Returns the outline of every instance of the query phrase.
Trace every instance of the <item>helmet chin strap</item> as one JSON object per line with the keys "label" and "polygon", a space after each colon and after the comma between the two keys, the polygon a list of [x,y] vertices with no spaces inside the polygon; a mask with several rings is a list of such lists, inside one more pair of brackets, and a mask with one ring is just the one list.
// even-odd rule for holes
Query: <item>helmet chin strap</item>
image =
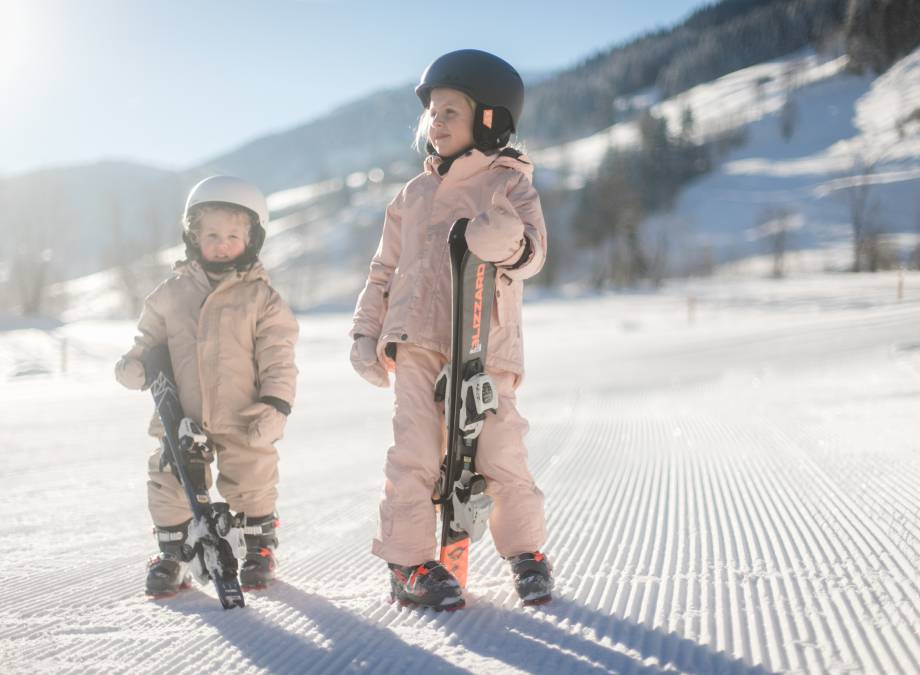
{"label": "helmet chin strap", "polygon": [[199,263],[206,272],[213,274],[222,274],[234,269],[239,258],[228,261],[209,261],[199,258]]}
{"label": "helmet chin strap", "polygon": [[265,228],[257,222],[251,226],[250,241],[241,255],[231,261],[205,261],[201,254],[200,248],[195,239],[187,230],[183,229],[182,239],[185,244],[186,259],[190,261],[197,261],[205,271],[214,274],[221,274],[232,269],[243,272],[252,267],[257,260],[266,236]]}
{"label": "helmet chin strap", "polygon": [[429,141],[426,146],[429,155],[435,156],[441,158],[442,162],[438,167],[438,173],[441,175],[445,175],[449,170],[454,161],[476,147],[471,145],[459,151],[448,156],[444,156],[438,153],[432,144]]}
{"label": "helmet chin strap", "polygon": [[427,154],[442,158],[442,162],[438,167],[438,172],[442,175],[446,174],[454,161],[471,150],[476,149],[486,154],[501,150],[509,142],[512,131],[512,123],[510,115],[506,109],[489,107],[477,104],[474,114],[473,134],[474,140],[473,144],[459,151],[448,156],[444,156],[438,153],[429,140],[426,144]]}

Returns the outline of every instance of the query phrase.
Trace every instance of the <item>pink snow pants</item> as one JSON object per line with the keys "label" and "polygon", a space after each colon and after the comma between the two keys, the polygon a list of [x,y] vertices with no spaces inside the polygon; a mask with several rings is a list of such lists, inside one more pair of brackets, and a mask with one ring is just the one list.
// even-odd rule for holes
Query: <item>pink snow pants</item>
{"label": "pink snow pants", "polygon": [[[388,450],[385,467],[385,486],[379,509],[379,526],[371,551],[388,562],[403,565],[416,565],[436,557],[436,517],[431,498],[438,481],[446,434],[442,404],[433,400],[434,383],[446,360],[436,352],[408,344],[400,344],[397,351],[393,426],[395,443]],[[516,410],[515,375],[509,372],[489,370],[499,394],[498,412],[487,416],[478,443],[475,467],[487,480],[486,493],[495,500],[489,528],[498,553],[504,557],[539,550],[546,538],[542,493],[536,486],[527,466],[527,451],[523,441],[529,425]]]}
{"label": "pink snow pants", "polygon": [[[233,434],[216,434],[210,437],[215,452],[218,471],[217,490],[234,512],[244,512],[249,516],[256,517],[268,515],[274,512],[278,493],[278,453],[274,446],[255,448],[248,445],[244,436]],[[192,515],[184,489],[170,469],[160,470],[160,461],[162,450],[158,449],[151,454],[148,461],[148,505],[154,524],[160,527],[168,527],[180,524],[190,519]],[[212,478],[210,468],[206,472],[207,486],[211,488]]]}

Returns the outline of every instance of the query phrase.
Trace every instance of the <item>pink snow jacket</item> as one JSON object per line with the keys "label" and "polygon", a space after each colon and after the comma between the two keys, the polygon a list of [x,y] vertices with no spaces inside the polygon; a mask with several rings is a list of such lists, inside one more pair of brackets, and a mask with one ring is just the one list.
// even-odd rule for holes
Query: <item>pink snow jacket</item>
{"label": "pink snow jacket", "polygon": [[230,272],[214,289],[198,262],[176,262],[173,275],[161,284],[146,298],[133,348],[121,358],[119,368],[130,359],[140,360],[148,347],[163,343],[168,345],[183,409],[186,415],[201,423],[207,433],[246,433],[250,418],[240,417],[239,411],[268,395],[294,405],[297,371],[293,354],[300,327],[288,306],[272,287],[261,263],[255,263],[247,272]]}
{"label": "pink snow jacket", "polygon": [[351,335],[359,334],[378,338],[378,353],[381,357],[387,343],[411,343],[449,356],[451,321],[451,286],[448,241],[449,228],[458,218],[471,218],[469,229],[488,221],[494,193],[499,192],[507,196],[523,226],[524,235],[529,241],[530,256],[521,264],[521,255],[527,247],[523,246],[498,264],[487,365],[524,376],[521,326],[523,280],[536,274],[542,268],[546,253],[546,230],[538,195],[532,183],[533,166],[524,154],[517,158],[473,150],[455,161],[444,176],[437,172],[441,159],[430,155],[424,163],[424,172],[408,182],[387,208],[381,239],[371,263],[367,282],[357,301]]}

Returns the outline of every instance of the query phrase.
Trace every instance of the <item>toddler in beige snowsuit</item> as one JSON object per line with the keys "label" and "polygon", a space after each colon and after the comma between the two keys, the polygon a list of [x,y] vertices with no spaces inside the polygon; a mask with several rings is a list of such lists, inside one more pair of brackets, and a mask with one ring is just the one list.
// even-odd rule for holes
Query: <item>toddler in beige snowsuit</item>
{"label": "toddler in beige snowsuit", "polygon": [[[371,550],[390,564],[393,595],[402,602],[452,609],[463,605],[461,590],[446,568],[434,561],[436,518],[432,499],[442,460],[445,430],[443,405],[433,400],[435,381],[449,357],[451,325],[451,283],[447,231],[458,218],[470,218],[466,238],[471,251],[481,259],[495,263],[497,271],[486,367],[498,390],[498,411],[487,417],[479,439],[475,468],[487,479],[486,493],[495,501],[489,524],[498,554],[512,561],[517,587],[524,600],[548,599],[552,581],[548,563],[539,551],[546,537],[542,495],[528,469],[524,437],[529,426],[517,409],[515,391],[524,374],[521,317],[523,281],[539,272],[546,256],[546,231],[538,195],[532,183],[533,165],[527,156],[506,146],[523,102],[523,85],[512,67],[492,54],[463,49],[443,56],[428,66],[416,91],[424,106],[419,135],[429,149],[422,173],[408,182],[387,207],[382,236],[353,317],[351,361],[356,371],[376,386],[389,386],[389,372],[395,372],[394,442],[386,456],[384,492],[379,506],[379,528]],[[542,592],[534,595],[534,581],[543,581]]]}
{"label": "toddler in beige snowsuit", "polygon": [[[189,195],[184,218],[187,259],[176,263],[173,274],[146,298],[134,347],[121,358],[115,370],[117,381],[132,390],[150,386],[143,361],[146,350],[156,345],[168,345],[183,413],[201,426],[216,457],[218,469],[217,489],[233,511],[246,513],[244,529],[248,551],[239,576],[242,587],[262,587],[273,578],[275,565],[278,458],[274,443],[280,439],[294,400],[297,371],[293,358],[299,325],[288,307],[272,286],[258,257],[269,212],[263,195],[254,186],[231,176],[214,176],[199,183]],[[148,459],[148,501],[162,555],[151,560],[147,584],[148,595],[169,595],[185,584],[184,567],[179,555],[192,514],[184,491],[158,448]],[[154,422],[150,433],[160,436],[163,430]]]}

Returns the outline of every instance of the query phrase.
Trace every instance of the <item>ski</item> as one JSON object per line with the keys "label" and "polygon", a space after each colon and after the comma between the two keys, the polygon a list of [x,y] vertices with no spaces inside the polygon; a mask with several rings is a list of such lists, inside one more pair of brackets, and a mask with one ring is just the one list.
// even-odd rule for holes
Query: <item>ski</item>
{"label": "ski", "polygon": [[474,469],[478,438],[487,412],[496,410],[498,403],[495,387],[485,368],[496,275],[494,264],[480,260],[468,250],[465,236],[468,219],[459,219],[451,228],[449,238],[452,284],[452,321],[451,358],[438,380],[434,398],[445,401],[445,416],[448,433],[447,452],[442,466],[436,502],[441,507],[441,527],[439,560],[454,576],[462,586],[467,585],[469,546],[484,534],[492,507],[492,499],[484,494],[485,478]]}
{"label": "ski", "polygon": [[163,442],[164,458],[173,468],[186,493],[193,515],[183,549],[183,559],[190,564],[192,575],[202,584],[213,581],[221,604],[226,609],[246,606],[238,579],[238,560],[245,555],[246,549],[240,516],[234,516],[225,502],[212,503],[206,483],[206,469],[213,456],[204,433],[197,423],[184,416],[179,399],[168,349],[164,344],[148,349],[144,357],[144,363],[157,411],[166,433]]}

